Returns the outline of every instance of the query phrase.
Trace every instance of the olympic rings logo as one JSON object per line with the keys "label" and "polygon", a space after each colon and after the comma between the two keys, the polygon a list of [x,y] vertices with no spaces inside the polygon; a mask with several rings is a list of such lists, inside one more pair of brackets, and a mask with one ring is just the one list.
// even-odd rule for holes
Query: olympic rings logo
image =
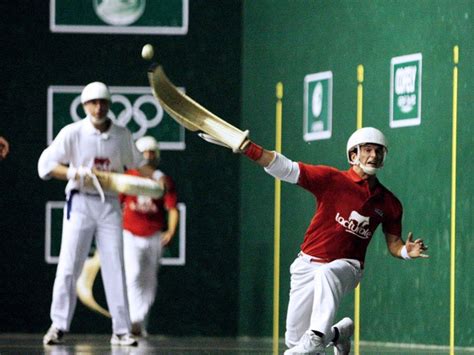
{"label": "olympic rings logo", "polygon": [[[132,119],[140,129],[132,134],[134,139],[137,139],[145,135],[148,129],[158,126],[161,122],[163,118],[164,112],[162,108],[157,101],[152,95],[146,94],[139,96],[132,104],[129,98],[120,94],[111,94],[111,106],[108,115],[117,125],[127,127],[128,124]],[[79,121],[84,118],[79,115],[78,109],[82,107],[80,95],[79,94],[72,102],[70,106],[70,116],[74,122]],[[157,113],[150,119],[148,119],[142,108],[143,105],[152,105]],[[122,108],[119,112],[116,106],[121,106]]]}

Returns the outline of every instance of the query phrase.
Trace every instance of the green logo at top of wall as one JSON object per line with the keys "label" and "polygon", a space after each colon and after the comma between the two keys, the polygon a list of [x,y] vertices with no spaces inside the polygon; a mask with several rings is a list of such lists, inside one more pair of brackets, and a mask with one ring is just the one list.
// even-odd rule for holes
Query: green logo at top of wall
{"label": "green logo at top of wall", "polygon": [[50,0],[50,28],[52,32],[102,33],[143,34],[186,34],[188,29],[188,0],[97,0],[80,1],[60,0]]}

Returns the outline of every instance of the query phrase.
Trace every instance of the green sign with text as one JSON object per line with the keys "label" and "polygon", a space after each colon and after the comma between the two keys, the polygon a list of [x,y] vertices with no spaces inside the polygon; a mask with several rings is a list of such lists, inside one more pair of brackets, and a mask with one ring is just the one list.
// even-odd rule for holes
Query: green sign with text
{"label": "green sign with text", "polygon": [[304,140],[307,141],[326,139],[330,138],[332,134],[332,100],[333,76],[331,71],[305,75],[304,82]]}
{"label": "green sign with text", "polygon": [[390,127],[400,127],[418,125],[421,123],[421,116],[422,72],[422,57],[421,53],[392,58],[391,63],[391,79],[390,102]]}

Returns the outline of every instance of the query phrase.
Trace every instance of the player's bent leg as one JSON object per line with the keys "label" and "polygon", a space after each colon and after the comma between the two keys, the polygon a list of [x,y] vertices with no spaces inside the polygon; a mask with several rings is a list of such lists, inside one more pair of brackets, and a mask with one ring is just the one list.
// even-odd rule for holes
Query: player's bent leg
{"label": "player's bent leg", "polygon": [[341,301],[344,296],[358,285],[362,275],[359,263],[354,260],[344,259],[340,259],[324,265],[316,271],[314,279],[314,305],[311,318],[311,329],[319,331],[324,334],[326,343],[328,343],[333,339],[334,335],[332,327],[333,322]]}
{"label": "player's bent leg", "polygon": [[288,348],[292,348],[298,344],[302,337],[309,328],[313,298],[313,273],[317,265],[308,263],[297,257],[290,267],[291,279],[289,300],[286,321],[285,343]]}

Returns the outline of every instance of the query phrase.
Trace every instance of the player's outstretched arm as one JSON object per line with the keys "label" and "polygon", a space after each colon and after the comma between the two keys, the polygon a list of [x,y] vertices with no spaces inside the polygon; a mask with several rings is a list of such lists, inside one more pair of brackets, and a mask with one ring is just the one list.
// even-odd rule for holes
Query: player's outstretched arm
{"label": "player's outstretched arm", "polygon": [[423,239],[419,238],[413,241],[413,233],[409,231],[406,243],[404,242],[400,236],[395,235],[387,233],[386,238],[387,246],[391,254],[395,257],[405,259],[421,258],[425,258],[430,257],[424,252],[429,248],[424,244]]}
{"label": "player's outstretched arm", "polygon": [[267,150],[250,141],[243,148],[241,152],[262,167],[270,175],[280,180],[294,184],[298,182],[300,174],[300,168],[298,163],[291,160],[279,153]]}
{"label": "player's outstretched arm", "polygon": [[267,167],[274,160],[275,156],[275,152],[267,150],[249,140],[242,152],[246,156],[250,159],[254,161],[263,168]]}
{"label": "player's outstretched arm", "polygon": [[[267,150],[248,139],[246,139],[239,149],[233,151],[236,153],[241,153],[258,164],[259,166],[263,167],[266,172],[275,178],[294,184],[298,182],[300,171],[298,163],[292,161],[281,154],[274,151]],[[211,143],[224,146],[230,148],[229,146],[205,134],[200,134],[201,138]]]}

